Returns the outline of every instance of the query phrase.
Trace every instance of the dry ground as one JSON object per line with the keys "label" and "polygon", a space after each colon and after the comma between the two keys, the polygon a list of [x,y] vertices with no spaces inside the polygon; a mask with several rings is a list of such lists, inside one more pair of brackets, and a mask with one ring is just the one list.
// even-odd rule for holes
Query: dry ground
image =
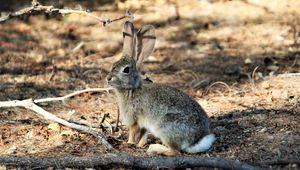
{"label": "dry ground", "polygon": [[[157,29],[157,40],[156,49],[151,57],[144,63],[144,71],[153,81],[173,85],[190,94],[201,104],[210,116],[213,130],[217,137],[217,141],[211,150],[198,156],[217,157],[241,160],[258,164],[269,161],[290,160],[299,161],[300,153],[300,76],[289,74],[299,72],[300,68],[298,39],[300,32],[300,1],[289,0],[237,1],[180,1],[176,6],[163,0],[154,1],[131,1],[103,4],[89,2],[65,4],[75,8],[76,4],[94,11],[98,15],[105,18],[112,18],[122,15],[125,9],[137,10],[135,17],[136,27],[148,23],[155,25]],[[104,77],[108,73],[110,65],[120,57],[122,44],[121,30],[123,21],[114,23],[104,28],[94,20],[83,16],[70,15],[52,19],[42,16],[31,17],[26,22],[14,20],[9,21],[0,25],[0,101],[31,98],[41,98],[64,95],[74,91],[90,87],[106,87]],[[103,146],[92,136],[49,122],[27,110],[19,108],[4,109],[0,108],[0,155],[22,155],[56,157],[70,155],[89,156],[107,152]],[[99,127],[104,114],[109,115],[102,124],[107,126],[116,124],[117,109],[114,95],[105,93],[87,93],[72,98],[67,101],[42,104],[43,108],[67,120],[84,121]],[[99,129],[119,151],[125,151],[138,155],[145,155],[146,148],[140,149],[126,145],[127,131],[123,125],[118,131],[112,134],[109,128]],[[269,166],[276,169],[296,169],[300,166],[293,163],[288,165]],[[85,44],[80,48],[76,48],[81,42]],[[151,137],[149,143],[158,141]],[[176,18],[176,9],[181,18]]]}

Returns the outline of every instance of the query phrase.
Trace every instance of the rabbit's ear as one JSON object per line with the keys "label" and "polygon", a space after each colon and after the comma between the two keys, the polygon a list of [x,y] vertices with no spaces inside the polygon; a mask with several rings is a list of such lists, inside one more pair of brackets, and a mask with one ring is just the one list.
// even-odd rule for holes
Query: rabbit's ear
{"label": "rabbit's ear", "polygon": [[155,35],[155,28],[151,25],[147,25],[145,26],[144,26],[138,31],[136,36],[137,42],[136,50],[135,55],[136,59],[135,57],[137,67],[139,68],[145,58],[149,57],[153,50],[155,45],[156,36]]}
{"label": "rabbit's ear", "polygon": [[132,22],[128,21],[126,21],[123,28],[123,54],[130,56],[134,56],[135,54],[134,55],[135,49],[135,40],[136,42],[135,35],[134,26]]}

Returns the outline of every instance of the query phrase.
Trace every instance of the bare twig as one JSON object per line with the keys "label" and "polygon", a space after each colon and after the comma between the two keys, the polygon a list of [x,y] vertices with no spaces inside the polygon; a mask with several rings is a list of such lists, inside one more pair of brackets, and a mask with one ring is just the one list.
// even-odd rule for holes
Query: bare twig
{"label": "bare twig", "polygon": [[248,0],[244,1],[240,1],[242,2],[250,6],[251,6],[262,9],[266,12],[270,13],[274,13],[271,9],[266,6],[261,5],[258,3],[254,3]]}
{"label": "bare twig", "polygon": [[116,132],[118,130],[118,126],[120,119],[120,111],[118,107],[117,116],[116,125],[114,129],[113,128],[113,132]]}
{"label": "bare twig", "polygon": [[112,135],[113,131],[113,128],[109,121],[105,119],[108,118],[109,118],[109,113],[105,113],[104,116],[103,116],[101,121],[100,122],[100,127],[103,128],[104,128],[104,124],[103,126],[104,122],[105,120],[108,124],[108,126],[111,132]]}
{"label": "bare twig", "polygon": [[209,80],[208,79],[204,79],[204,80],[199,81],[191,87],[193,88],[193,89],[198,87],[198,86],[202,87],[200,86],[204,87],[203,86],[208,84],[209,82]]}
{"label": "bare twig", "polygon": [[210,90],[213,86],[217,84],[221,84],[225,86],[228,90],[230,93],[231,91],[231,89],[228,84],[224,83],[226,82],[217,81],[217,82],[212,83],[207,89],[205,93],[206,94],[208,94]]}
{"label": "bare twig", "polygon": [[71,14],[77,14],[86,16],[94,19],[103,24],[103,26],[105,26],[113,22],[121,20],[126,18],[131,19],[133,18],[133,14],[128,11],[126,11],[125,15],[122,16],[114,19],[103,19],[86,11],[80,10],[66,9],[62,9],[56,8],[52,6],[44,6],[37,2],[33,3],[32,2],[32,6],[28,7],[12,13],[10,13],[0,18],[0,23],[2,23],[6,21],[15,18],[23,19],[25,16],[29,16],[39,14],[58,14],[62,15]]}
{"label": "bare twig", "polygon": [[142,157],[130,155],[126,153],[122,153],[114,154],[110,153],[97,156],[89,157],[76,157],[72,156],[57,158],[42,158],[22,157],[8,156],[0,157],[0,165],[20,166],[25,167],[29,167],[33,168],[36,167],[40,168],[53,167],[56,169],[67,167],[83,168],[104,167],[125,167],[141,169],[153,169],[166,168],[173,169],[177,168],[200,167],[211,167],[224,169],[255,170],[262,170],[263,168],[252,166],[246,163],[241,162],[237,160],[230,160],[218,158],[205,158],[194,156],[170,157]]}
{"label": "bare twig", "polygon": [[40,103],[44,102],[57,101],[61,101],[79,94],[89,92],[99,92],[108,91],[112,89],[113,88],[87,88],[89,89],[79,90],[81,91],[76,91],[67,95],[60,97],[53,97],[49,98],[37,99],[34,100],[34,103]]}
{"label": "bare twig", "polygon": [[80,120],[74,120],[70,119],[72,120],[68,120],[68,122],[76,124],[81,125],[87,126],[91,128],[100,128],[100,126],[88,123],[88,122]]}
{"label": "bare twig", "polygon": [[73,48],[72,51],[74,53],[75,53],[81,49],[85,44],[82,40],[81,42],[76,45],[77,46]]}
{"label": "bare twig", "polygon": [[295,77],[299,76],[300,78],[300,73],[283,73],[285,74],[280,74],[276,76],[278,77]]}
{"label": "bare twig", "polygon": [[257,67],[259,66],[255,67],[251,75],[251,82],[254,89],[255,87],[255,74],[257,70],[259,67]]}
{"label": "bare twig", "polygon": [[109,113],[104,113],[104,117],[103,115],[101,122],[100,120],[100,124],[104,123],[105,119],[109,116]]}
{"label": "bare twig", "polygon": [[48,82],[51,82],[53,79],[57,71],[56,65],[55,67],[54,65],[51,73],[48,79]]}
{"label": "bare twig", "polygon": [[181,17],[179,11],[179,7],[178,0],[175,0],[174,4],[176,15],[175,19],[179,20]]}
{"label": "bare twig", "polygon": [[299,56],[297,53],[295,56],[295,58],[291,66],[292,67],[293,67],[297,64],[297,60]]}
{"label": "bare twig", "polygon": [[32,99],[27,99],[25,100],[20,100],[8,101],[4,101],[0,102],[0,108],[3,107],[23,107],[27,109],[31,110],[47,119],[61,124],[74,129],[80,130],[93,135],[94,136],[100,141],[110,150],[114,149],[113,148],[107,141],[105,136],[104,135],[100,133],[95,131],[88,127],[72,123],[69,122],[54,115],[35,104]]}
{"label": "bare twig", "polygon": [[81,125],[87,126],[91,128],[98,128],[96,129],[105,128],[111,128],[111,125],[105,125],[101,124],[101,128],[100,125],[98,125],[92,124],[86,121],[78,120],[74,120],[70,119],[72,120],[68,120],[68,122],[76,124]]}

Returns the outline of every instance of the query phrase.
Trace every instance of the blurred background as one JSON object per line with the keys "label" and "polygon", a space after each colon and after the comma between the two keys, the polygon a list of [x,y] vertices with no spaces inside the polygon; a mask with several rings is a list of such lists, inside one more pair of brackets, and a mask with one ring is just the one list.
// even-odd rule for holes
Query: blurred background
{"label": "blurred background", "polygon": [[[104,19],[111,19],[123,16],[126,10],[134,11],[134,22],[137,28],[144,24],[153,24],[157,30],[157,37],[156,49],[151,57],[147,59],[144,69],[157,82],[172,84],[183,89],[195,86],[199,89],[203,89],[213,82],[220,81],[231,84],[248,82],[253,78],[260,80],[274,74],[299,72],[299,66],[299,8],[300,1],[282,1],[278,0],[268,1],[247,0],[243,1],[209,0],[191,0],[187,1],[165,0],[144,1],[132,0],[107,1],[103,0],[95,1],[45,1],[39,2],[43,5],[52,5],[57,8],[82,10]],[[0,72],[5,73],[12,73],[14,77],[23,76],[23,73],[34,74],[33,80],[26,82],[38,87],[49,85],[41,82],[54,71],[63,75],[51,78],[55,86],[60,87],[66,85],[64,81],[68,82],[68,89],[75,89],[85,85],[96,86],[103,84],[103,77],[109,70],[110,64],[121,56],[122,39],[121,32],[124,20],[116,22],[104,27],[94,18],[76,14],[69,15],[41,15],[30,17],[26,16],[19,20],[11,20],[1,25],[0,49],[2,53],[2,65]],[[0,6],[2,16],[14,11],[30,6],[32,1],[13,1],[2,2]],[[53,87],[47,87],[54,92],[58,90]],[[6,98],[0,95],[1,100]],[[12,96],[17,95],[11,92]]]}
{"label": "blurred background", "polygon": [[[52,5],[57,8],[83,10],[104,19],[113,19],[124,15],[126,10],[134,11],[134,23],[137,28],[149,23],[156,27],[157,40],[154,52],[144,63],[143,72],[155,82],[167,84],[177,87],[194,97],[205,108],[212,120],[212,125],[219,139],[214,148],[208,155],[226,157],[255,162],[271,159],[290,159],[299,158],[300,149],[299,126],[299,109],[300,83],[299,76],[291,76],[300,71],[299,47],[300,25],[300,0],[184,0],[156,0],[150,1],[128,0],[100,0],[94,1],[44,0],[39,2],[43,5]],[[9,20],[0,24],[0,100],[4,101],[16,99],[39,98],[64,95],[75,90],[91,87],[106,87],[105,78],[110,69],[111,64],[122,56],[122,27],[125,20],[116,21],[104,27],[94,18],[76,14],[69,15],[39,15]],[[83,117],[90,123],[98,123],[105,112],[111,114],[108,123],[115,123],[117,110],[114,96],[106,94],[87,94],[75,98],[63,104],[45,105],[48,110],[66,119]],[[86,137],[64,140],[58,146],[40,136],[38,146],[34,149],[24,144],[24,139],[14,139],[15,132],[10,132],[11,125],[5,124],[0,132],[7,136],[2,145],[0,139],[0,153],[6,153],[13,144],[19,148],[18,154],[48,155],[41,148],[56,151],[60,149],[62,153],[91,154],[103,151],[97,142]],[[8,1],[0,0],[1,16],[31,6],[31,0],[12,0]],[[34,115],[28,111],[18,109],[6,110],[1,109],[0,118],[17,120]],[[32,130],[39,128],[48,131],[45,125],[32,125],[25,128],[21,126],[14,127],[20,136],[25,135]],[[118,149],[143,154],[143,151],[137,151],[111,138]],[[119,136],[118,140],[126,140],[126,130]],[[68,146],[68,150],[61,147]]]}

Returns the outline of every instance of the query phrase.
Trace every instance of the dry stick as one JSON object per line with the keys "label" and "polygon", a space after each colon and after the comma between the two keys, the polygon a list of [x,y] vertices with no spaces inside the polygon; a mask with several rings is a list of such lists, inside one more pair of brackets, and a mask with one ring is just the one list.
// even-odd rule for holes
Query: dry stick
{"label": "dry stick", "polygon": [[217,81],[217,82],[212,83],[207,89],[205,93],[207,94],[214,85],[219,84],[221,84],[224,85],[228,90],[230,94],[231,90],[231,89],[228,84],[224,83],[226,82]]}
{"label": "dry stick", "polygon": [[103,24],[103,26],[105,26],[113,22],[121,20],[125,18],[133,18],[133,14],[128,11],[126,11],[125,15],[122,16],[114,19],[102,19],[97,16],[94,15],[85,11],[80,10],[64,9],[55,8],[52,6],[45,6],[38,4],[40,3],[36,3],[29,7],[25,8],[15,12],[9,14],[0,18],[0,23],[2,23],[13,18],[21,18],[25,16],[28,16],[39,13],[44,13],[48,14],[57,13],[62,15],[69,14],[77,14],[84,15],[97,20],[99,22]]}
{"label": "dry stick", "polygon": [[101,122],[100,120],[100,124],[104,123],[105,119],[110,115],[107,113],[105,113],[104,116],[103,115]]}
{"label": "dry stick", "polygon": [[53,66],[52,71],[47,81],[50,82],[52,81],[57,71],[57,70],[56,66]]}
{"label": "dry stick", "polygon": [[255,67],[251,75],[251,82],[254,89],[255,87],[255,74],[257,70],[259,67],[258,65],[257,67]]}
{"label": "dry stick", "polygon": [[87,127],[100,129],[100,128],[104,129],[103,128],[107,129],[106,128],[112,129],[112,125],[102,125],[104,124],[98,125],[90,124],[89,122],[78,120],[68,120],[68,122],[80,125],[87,126]]}
{"label": "dry stick", "polygon": [[76,91],[67,95],[60,97],[53,97],[49,98],[37,99],[34,100],[34,103],[40,103],[44,102],[57,101],[61,101],[79,94],[87,92],[97,92],[108,91],[112,89],[113,88],[87,88],[89,89],[79,90],[81,91]]}
{"label": "dry stick", "polygon": [[81,42],[76,45],[72,50],[73,53],[75,53],[81,49],[85,44],[82,40]]}
{"label": "dry stick", "polygon": [[111,124],[109,123],[110,122],[105,119],[108,117],[109,117],[109,113],[105,113],[104,116],[103,116],[101,121],[100,122],[100,127],[103,127],[104,128],[103,124],[105,120],[108,124],[110,125],[108,125],[111,131],[111,135],[113,132],[113,128]]}
{"label": "dry stick", "polygon": [[0,157],[0,165],[20,166],[45,168],[46,167],[62,168],[67,167],[83,168],[104,167],[126,167],[142,169],[149,169],[168,168],[172,169],[176,168],[199,167],[211,167],[224,169],[255,170],[262,170],[263,168],[252,166],[246,163],[241,162],[237,160],[230,160],[218,158],[204,158],[192,156],[170,157],[143,157],[135,156],[125,153],[112,154],[110,153],[97,156],[89,157],[76,157],[72,156],[57,158],[44,158],[40,159],[38,158],[22,157],[8,156]]}
{"label": "dry stick", "polygon": [[61,124],[74,129],[80,130],[93,135],[94,136],[106,146],[108,150],[113,150],[113,147],[107,142],[106,137],[102,134],[96,131],[95,131],[88,127],[72,123],[69,122],[54,115],[35,104],[32,99],[25,99],[27,100],[22,100],[6,101],[0,102],[0,108],[3,107],[23,107],[27,109],[31,110],[37,113],[47,119]]}
{"label": "dry stick", "polygon": [[120,111],[118,107],[117,115],[117,119],[115,129],[114,127],[113,132],[116,132],[118,130],[118,126],[120,119]]}
{"label": "dry stick", "polygon": [[[96,128],[100,128],[100,126],[91,124],[85,121],[77,120],[71,120],[73,119],[70,120],[69,118],[68,122],[73,123],[80,125],[89,126],[87,127]],[[109,128],[105,126],[104,128]]]}
{"label": "dry stick", "polygon": [[285,74],[280,74],[276,76],[278,77],[295,77],[299,76],[300,78],[300,73],[283,73]]}

